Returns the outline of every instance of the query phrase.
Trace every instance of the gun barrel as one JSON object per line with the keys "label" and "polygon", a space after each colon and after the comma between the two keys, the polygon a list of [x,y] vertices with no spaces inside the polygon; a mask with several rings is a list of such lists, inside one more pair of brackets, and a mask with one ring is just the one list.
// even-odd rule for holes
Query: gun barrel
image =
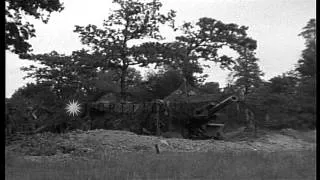
{"label": "gun barrel", "polygon": [[208,109],[208,110],[210,114],[213,114],[219,111],[225,107],[233,103],[238,101],[238,97],[234,96],[230,96],[213,107],[214,108]]}
{"label": "gun barrel", "polygon": [[195,114],[198,115],[202,114],[205,111],[207,111],[209,116],[210,115],[211,115],[219,111],[225,107],[229,105],[234,102],[237,102],[238,101],[238,97],[236,96],[231,96],[227,98],[217,104],[215,104],[211,103],[197,110]]}

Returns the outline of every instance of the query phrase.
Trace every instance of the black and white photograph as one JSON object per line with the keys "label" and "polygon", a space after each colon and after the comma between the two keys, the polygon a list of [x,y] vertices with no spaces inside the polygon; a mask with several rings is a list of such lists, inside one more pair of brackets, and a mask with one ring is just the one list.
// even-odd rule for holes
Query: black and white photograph
{"label": "black and white photograph", "polygon": [[217,180],[312,180],[316,179],[316,17],[316,0],[79,0],[5,0],[5,163],[5,180]]}

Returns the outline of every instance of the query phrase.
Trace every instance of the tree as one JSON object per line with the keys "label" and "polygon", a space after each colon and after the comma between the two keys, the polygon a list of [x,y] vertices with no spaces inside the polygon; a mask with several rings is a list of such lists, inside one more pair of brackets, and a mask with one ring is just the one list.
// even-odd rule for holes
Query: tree
{"label": "tree", "polygon": [[270,82],[270,92],[272,93],[276,93],[281,94],[279,93],[286,94],[290,94],[292,95],[296,93],[297,77],[295,76],[291,73],[285,73],[280,76],[278,76],[274,77],[269,80]]}
{"label": "tree", "polygon": [[133,40],[137,40],[147,38],[162,39],[162,38],[159,32],[159,25],[169,22],[173,23],[173,19],[175,16],[175,12],[171,10],[167,15],[161,14],[159,11],[162,5],[158,0],[154,0],[150,2],[144,3],[137,0],[113,0],[113,2],[118,4],[120,8],[114,11],[103,24],[103,28],[101,29],[94,25],[89,24],[87,27],[76,26],[75,32],[79,33],[82,43],[91,47],[92,51],[99,54],[103,59],[100,65],[101,69],[115,69],[121,72],[120,83],[122,100],[125,100],[126,96],[126,79],[128,66],[136,65],[146,66],[149,63],[140,52],[139,44],[129,48],[128,43]]}
{"label": "tree", "polygon": [[272,117],[274,125],[280,127],[303,128],[314,128],[316,123],[316,80],[315,82],[316,74],[316,58],[315,49],[316,45],[315,24],[315,19],[311,19],[303,29],[303,31],[299,35],[305,38],[306,49],[302,53],[302,57],[298,62],[297,67],[293,70],[272,78],[268,82],[263,84],[247,97],[247,101],[250,101],[251,105],[258,107],[262,110],[269,113]]}
{"label": "tree", "polygon": [[[235,25],[234,23],[226,24],[220,21],[210,18],[203,17],[199,19],[197,23],[193,24],[189,22],[184,23],[180,28],[182,35],[176,37],[176,41],[161,45],[154,43],[150,43],[144,47],[154,59],[155,57],[163,61],[158,61],[159,64],[167,64],[180,71],[182,75],[186,78],[189,84],[196,85],[196,80],[195,73],[202,73],[204,65],[201,65],[200,60],[208,61],[212,61],[220,64],[221,68],[229,68],[236,62],[230,57],[218,53],[218,50],[227,47],[238,52],[239,47],[245,46],[250,50],[254,50],[256,47],[256,41],[248,37],[246,31],[249,27]],[[162,50],[152,52],[151,48],[147,48],[157,46]]]}
{"label": "tree", "polygon": [[298,78],[297,93],[296,98],[301,106],[301,111],[304,113],[300,116],[305,122],[305,124],[311,124],[312,127],[314,127],[316,123],[316,19],[311,19],[303,29],[303,30],[299,35],[305,38],[305,42],[306,48],[303,50],[301,59],[298,62],[296,70],[298,73],[299,80]]}
{"label": "tree", "polygon": [[258,59],[255,57],[253,52],[249,52],[245,49],[241,54],[241,56],[236,60],[236,64],[233,68],[233,73],[232,71],[230,75],[228,75],[232,77],[233,83],[238,89],[242,91],[244,96],[245,96],[260,85],[262,81],[261,76],[265,75],[264,74],[260,69],[257,63]]}
{"label": "tree", "polygon": [[38,127],[45,124],[53,124],[58,123],[58,121],[62,119],[57,119],[55,118],[64,113],[58,113],[62,111],[64,112],[63,102],[56,97],[51,88],[49,84],[44,83],[36,84],[30,83],[25,86],[18,89],[15,92],[9,100],[10,107],[15,111],[10,113],[10,117],[11,123],[15,124],[15,128],[27,125],[29,125],[34,128]]}
{"label": "tree", "polygon": [[[298,93],[298,97],[300,97],[300,101],[302,101],[306,102],[306,105],[310,105],[314,106],[314,110],[313,110],[315,113],[315,107],[316,85],[316,21],[315,19],[311,19],[303,29],[303,31],[298,35],[301,36],[306,39],[305,40],[306,49],[303,50],[301,59],[299,60],[297,65],[296,70],[298,73],[299,81],[297,89]],[[309,99],[307,102],[305,100]]]}
{"label": "tree", "polygon": [[152,94],[152,99],[162,99],[164,98],[181,86],[182,81],[183,83],[183,78],[180,73],[176,70],[172,69],[168,68],[170,69],[165,69],[156,73],[151,73],[147,74],[146,82],[145,85],[146,90]]}
{"label": "tree", "polygon": [[5,0],[5,16],[6,20],[5,29],[5,49],[17,54],[22,54],[31,51],[31,45],[27,41],[30,37],[35,37],[35,30],[32,24],[28,22],[24,22],[23,17],[24,13],[26,15],[32,16],[37,19],[41,19],[43,23],[47,23],[49,19],[52,12],[61,12],[63,9],[63,4],[58,0],[30,0],[26,1],[16,0]]}
{"label": "tree", "polygon": [[[121,77],[121,71],[117,69],[112,69],[110,70],[98,72],[97,77],[95,81],[95,87],[105,92],[107,92],[120,93],[121,91],[120,87]],[[125,91],[132,94],[132,90],[136,90],[137,87],[141,85],[142,81],[142,77],[139,71],[131,67],[130,66],[127,70],[127,75],[125,80],[126,80],[127,85]]]}
{"label": "tree", "polygon": [[88,54],[86,50],[74,51],[69,57],[63,54],[59,54],[54,51],[50,53],[35,55],[31,54],[23,58],[25,58],[37,62],[40,66],[35,66],[23,67],[22,70],[29,72],[25,78],[31,78],[35,79],[37,84],[43,83],[50,84],[53,90],[57,97],[61,99],[65,99],[73,97],[79,98],[88,96],[96,92],[95,81],[97,77],[97,73],[99,72],[98,66],[100,61],[99,56],[95,56],[94,54]]}
{"label": "tree", "polygon": [[313,43],[315,43],[316,39],[316,19],[310,19],[307,24],[303,29],[303,31],[298,35],[301,36],[306,39],[306,44]]}
{"label": "tree", "polygon": [[35,84],[31,83],[17,90],[11,97],[9,102],[11,107],[15,107],[15,112],[11,113],[11,120],[15,122],[16,125],[22,127],[26,125],[30,128],[29,130],[39,130],[41,129],[45,131],[61,132],[70,129],[79,128],[87,121],[85,104],[80,101],[81,105],[81,112],[79,116],[70,118],[67,114],[65,108],[68,101],[67,99],[62,99],[58,98],[52,87],[50,83],[41,83]]}
{"label": "tree", "polygon": [[313,106],[313,110],[311,111],[315,112],[315,107],[316,85],[316,32],[316,21],[315,19],[311,19],[303,29],[303,31],[298,35],[301,36],[306,39],[305,40],[306,49],[303,50],[301,59],[299,60],[297,65],[296,70],[298,73],[299,81],[297,89],[298,92],[297,97],[299,97],[300,101],[303,101],[305,105],[309,105]]}
{"label": "tree", "polygon": [[204,83],[204,84],[200,86],[200,90],[201,90],[206,93],[211,94],[217,94],[221,93],[219,87],[219,83],[217,82],[208,82]]}
{"label": "tree", "polygon": [[[120,85],[121,71],[117,69],[102,70],[100,67],[101,61],[100,56],[95,56],[94,54],[90,54],[85,50],[78,51],[74,51],[70,57],[53,51],[52,53],[36,55],[30,54],[24,58],[26,58],[35,61],[42,66],[38,67],[32,65],[28,67],[23,67],[22,70],[28,72],[26,78],[31,78],[35,79],[37,84],[50,84],[53,91],[59,99],[63,99],[76,98],[85,101],[93,101],[108,92],[119,93],[120,91]],[[137,87],[142,83],[142,77],[139,71],[130,67],[127,70],[126,83],[127,81],[126,91],[130,92]]]}
{"label": "tree", "polygon": [[301,36],[306,39],[305,40],[306,49],[304,49],[302,53],[302,57],[298,62],[298,64],[296,70],[300,73],[301,77],[308,78],[315,78],[316,74],[316,25],[316,21],[315,19],[311,19],[303,29],[305,30],[298,35]]}
{"label": "tree", "polygon": [[[130,67],[128,67],[127,71],[127,75],[125,79],[126,83],[126,90],[127,90],[137,85],[142,82],[142,77],[139,71],[134,68]],[[117,70],[110,70],[106,72],[113,76],[113,81],[117,83],[118,85],[116,86],[120,87],[121,79],[121,71]]]}

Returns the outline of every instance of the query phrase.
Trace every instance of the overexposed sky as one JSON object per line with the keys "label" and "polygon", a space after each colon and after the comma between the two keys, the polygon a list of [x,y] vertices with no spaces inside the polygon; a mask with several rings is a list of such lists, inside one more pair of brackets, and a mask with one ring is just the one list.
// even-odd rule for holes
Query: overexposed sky
{"label": "overexposed sky", "polygon": [[[233,23],[250,27],[247,34],[258,42],[257,52],[256,56],[260,59],[259,63],[260,67],[265,74],[264,79],[268,79],[292,69],[300,57],[301,52],[304,48],[304,39],[298,36],[302,29],[311,18],[315,18],[316,14],[316,0],[160,0],[163,4],[163,10],[173,9],[177,11],[176,23],[179,25],[184,21],[195,21],[202,17],[210,17],[221,21],[225,23]],[[81,44],[77,34],[73,32],[75,24],[84,26],[90,24],[101,25],[103,20],[107,18],[113,5],[111,0],[61,0],[64,4],[65,8],[61,13],[53,13],[48,23],[44,24],[41,22],[30,17],[25,17],[25,19],[33,23],[35,26],[37,36],[29,41],[34,49],[33,53],[47,53],[54,50],[60,53],[68,54],[83,47]],[[10,97],[16,89],[22,86],[29,81],[21,79],[26,74],[20,71],[20,67],[30,65],[28,61],[19,59],[17,55],[6,51],[6,97]],[[212,81],[219,82],[221,87],[225,85],[228,71],[223,71],[214,65],[209,69],[205,69],[205,73],[209,74],[208,81]],[[163,33],[171,40],[174,36],[169,31],[164,30]]]}

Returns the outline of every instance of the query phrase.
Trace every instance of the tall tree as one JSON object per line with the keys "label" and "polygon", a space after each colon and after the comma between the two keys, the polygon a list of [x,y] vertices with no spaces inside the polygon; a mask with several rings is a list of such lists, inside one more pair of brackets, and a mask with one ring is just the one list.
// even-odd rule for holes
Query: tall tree
{"label": "tall tree", "polygon": [[[81,50],[79,51],[75,51],[69,56],[58,53],[54,51],[50,53],[37,55],[30,54],[24,58],[26,58],[34,61],[41,65],[37,67],[32,65],[28,67],[23,67],[22,70],[27,72],[27,76],[24,78],[31,78],[35,79],[37,84],[48,84],[59,99],[78,98],[84,98],[85,101],[93,101],[108,92],[120,93],[120,87],[121,71],[118,69],[114,69],[104,70],[100,68],[102,57],[90,54],[85,50]],[[135,88],[140,85],[142,81],[142,77],[139,71],[131,67],[127,69],[126,83],[127,81],[126,91],[131,91],[133,90],[138,91]]]}
{"label": "tall tree", "polygon": [[306,39],[305,40],[306,49],[304,49],[302,53],[302,57],[298,62],[298,64],[296,70],[300,73],[301,77],[305,77],[315,78],[316,74],[316,21],[315,19],[311,19],[303,29],[303,33],[302,31],[299,35]]}
{"label": "tall tree", "polygon": [[94,54],[88,54],[86,50],[74,51],[71,56],[69,56],[58,53],[54,51],[50,53],[37,55],[30,54],[30,55],[23,57],[36,62],[41,66],[35,66],[23,67],[22,70],[27,72],[27,76],[24,78],[32,78],[36,80],[36,83],[44,83],[51,84],[53,90],[59,98],[63,99],[72,96],[81,96],[90,94],[96,91],[96,87],[94,85],[97,74],[99,70],[98,66],[100,61],[99,56],[95,56]]}
{"label": "tall tree", "polygon": [[311,101],[308,103],[315,104],[316,86],[316,30],[315,25],[316,27],[316,21],[315,19],[311,19],[303,29],[303,31],[298,35],[304,37],[305,39],[305,43],[306,47],[303,51],[301,57],[301,58],[298,62],[296,70],[298,73],[300,79],[299,80],[298,90],[299,94],[297,95],[301,96],[301,99],[305,99],[309,97]]}
{"label": "tall tree", "polygon": [[110,68],[119,70],[121,73],[120,81],[121,87],[121,95],[124,101],[126,97],[126,79],[128,66],[136,65],[144,66],[149,63],[140,52],[138,45],[131,47],[129,47],[128,43],[133,40],[137,40],[145,38],[163,39],[159,32],[159,26],[168,22],[173,24],[173,19],[175,16],[175,12],[171,10],[166,15],[159,12],[162,5],[158,0],[154,0],[150,2],[141,2],[137,0],[114,0],[112,1],[120,6],[120,8],[116,10],[104,21],[102,29],[90,24],[86,27],[76,26],[75,32],[79,33],[82,43],[91,47],[93,51],[100,54],[103,60],[99,66],[103,69],[108,69]]}
{"label": "tall tree", "polygon": [[164,98],[181,86],[182,81],[183,83],[183,78],[180,73],[176,70],[175,70],[171,68],[167,69],[161,70],[157,73],[151,73],[147,74],[146,83],[145,82],[145,87],[149,93],[150,92],[153,96],[153,99],[162,99]]}
{"label": "tall tree", "polygon": [[205,83],[200,86],[200,90],[201,90],[206,93],[211,94],[218,94],[222,92],[220,92],[219,83],[217,82],[207,82]]}
{"label": "tall tree", "polygon": [[306,44],[313,43],[315,43],[316,39],[316,19],[310,19],[307,24],[303,29],[303,31],[298,35],[301,36],[306,39]]}
{"label": "tall tree", "polygon": [[[197,73],[202,73],[204,65],[200,64],[200,60],[208,61],[212,61],[220,64],[221,68],[230,68],[235,62],[232,58],[224,54],[218,53],[218,50],[226,47],[238,52],[239,47],[245,46],[251,50],[256,49],[256,41],[248,37],[246,31],[248,27],[235,25],[234,23],[226,24],[220,21],[210,18],[205,17],[199,19],[197,23],[194,24],[189,22],[185,23],[180,27],[181,35],[176,37],[174,42],[167,43],[162,46],[162,50],[153,53],[159,55],[158,59],[165,60],[158,62],[168,64],[181,71],[182,75],[187,79],[188,83],[195,84],[196,78],[193,74]],[[147,47],[153,47],[150,42],[149,44],[145,46],[145,50],[152,54],[152,49]]]}
{"label": "tall tree", "polygon": [[306,122],[310,123],[315,126],[316,118],[315,116],[316,112],[316,19],[311,19],[303,29],[303,30],[299,35],[305,38],[305,43],[306,47],[303,51],[300,59],[297,66],[296,70],[298,73],[299,77],[297,89],[297,93],[296,97],[300,104],[303,112],[308,114],[305,115]]}
{"label": "tall tree", "polygon": [[5,26],[5,49],[17,54],[26,53],[31,50],[31,45],[27,42],[31,37],[35,37],[35,30],[32,24],[28,22],[24,22],[23,15],[27,15],[32,16],[37,19],[41,19],[43,23],[47,23],[49,19],[52,12],[59,12],[63,10],[63,4],[58,0],[30,0],[26,1],[18,0],[5,0],[5,17],[6,21]]}
{"label": "tall tree", "polygon": [[233,68],[233,72],[230,73],[230,76],[232,76],[233,83],[238,89],[242,91],[243,95],[245,96],[260,85],[262,81],[261,76],[265,75],[264,74],[260,69],[258,64],[257,63],[258,59],[254,56],[254,52],[245,50],[241,53],[241,56],[236,60],[236,64]]}
{"label": "tall tree", "polygon": [[288,72],[287,73],[283,73],[281,76],[277,76],[270,79],[270,86],[269,84],[270,93],[276,93],[281,94],[279,93],[285,94],[289,94],[294,95],[296,92],[297,78],[295,74]]}
{"label": "tall tree", "polygon": [[[114,92],[118,93],[122,90],[120,90],[121,72],[121,71],[117,69],[115,70],[100,71],[98,74],[97,79],[95,82],[95,86],[99,88],[99,89],[103,89],[105,91]],[[129,90],[139,85],[142,81],[142,77],[139,71],[131,67],[127,68],[126,84],[127,82],[126,91],[131,91]]]}

